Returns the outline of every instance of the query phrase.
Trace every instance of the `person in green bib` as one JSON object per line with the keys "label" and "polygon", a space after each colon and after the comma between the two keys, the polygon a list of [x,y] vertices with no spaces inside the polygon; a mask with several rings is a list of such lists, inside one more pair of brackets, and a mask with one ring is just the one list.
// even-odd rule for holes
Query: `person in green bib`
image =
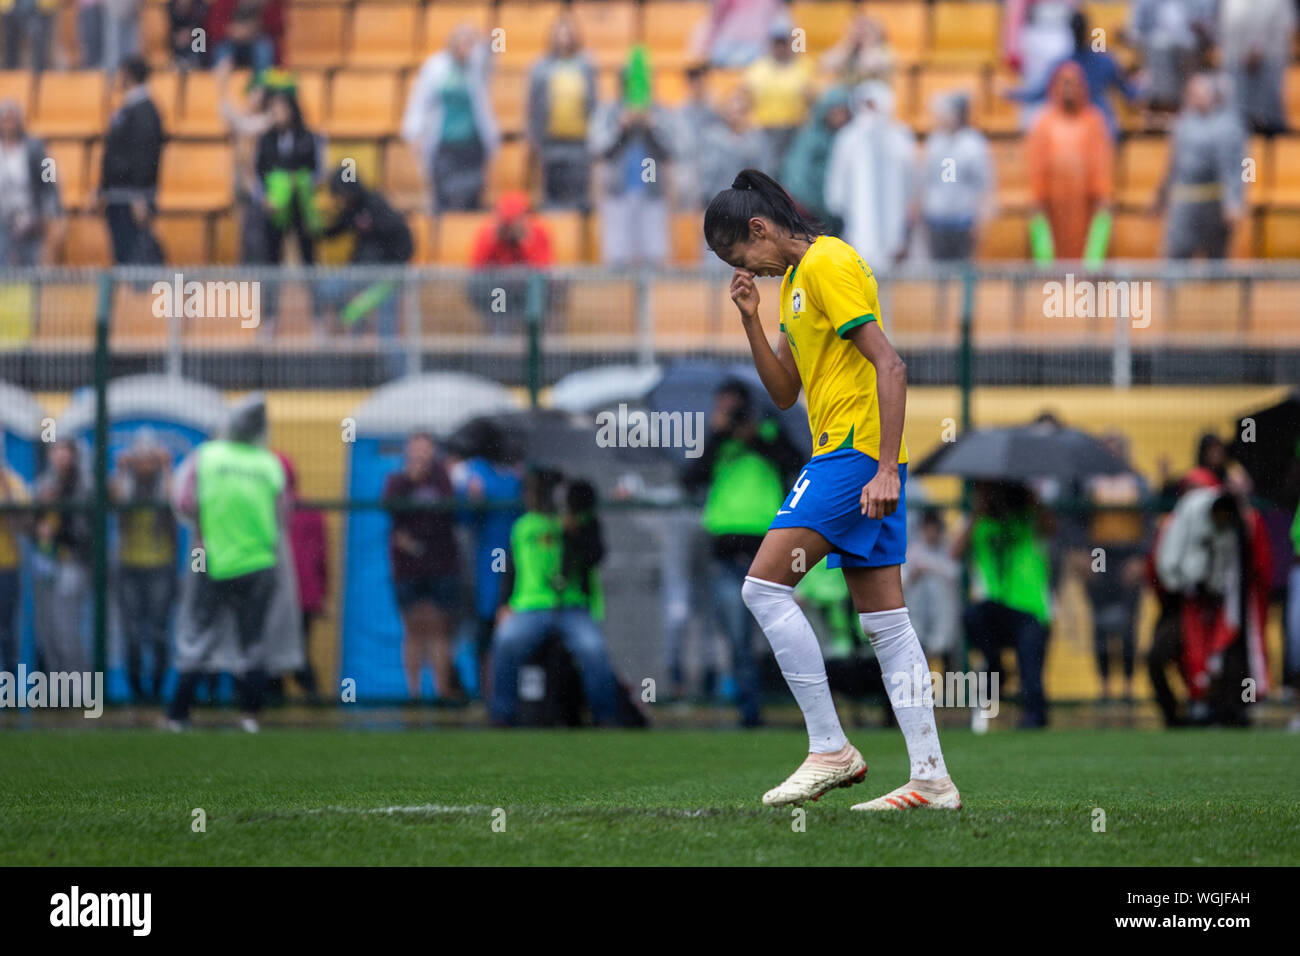
{"label": "person in green bib", "polygon": [[552,632],[557,634],[576,662],[592,717],[597,725],[613,725],[618,719],[617,685],[603,633],[592,617],[591,565],[582,556],[569,562],[567,571],[585,567],[581,580],[566,580],[565,523],[556,512],[555,498],[562,477],[550,469],[533,469],[525,476],[523,492],[526,511],[512,526],[508,561],[492,651],[493,678],[489,709],[493,723],[509,726],[516,721],[519,669]]}
{"label": "person in green bib", "polygon": [[[784,434],[775,417],[759,417],[749,387],[740,379],[728,379],[719,386],[702,455],[691,462],[682,478],[687,491],[694,492],[707,488],[701,523],[710,540],[712,602],[716,619],[730,646],[742,725],[750,728],[761,724],[761,697],[756,660],[752,651],[755,621],[742,600],[741,589],[750,565],[804,458]],[[681,660],[669,661],[670,677],[675,685],[681,685]]]}
{"label": "person in green bib", "polygon": [[181,512],[196,521],[205,566],[197,578],[193,614],[195,631],[206,644],[192,655],[198,666],[183,668],[167,714],[173,728],[186,722],[207,657],[216,650],[219,630],[213,626],[222,613],[232,614],[245,669],[235,677],[246,731],[256,731],[266,677],[260,657],[263,631],[275,589],[280,537],[285,519],[285,474],[279,458],[264,447],[267,427],[265,397],[256,393],[235,410],[225,437],[200,444],[179,503]]}
{"label": "person in green bib", "polygon": [[1031,490],[1021,484],[980,482],[976,485],[975,512],[954,545],[954,557],[970,559],[973,602],[963,615],[969,642],[984,655],[987,672],[1000,675],[1002,651],[1008,645],[1016,649],[1022,707],[1021,727],[1044,727],[1047,722],[1047,708],[1043,685],[1045,651],[1052,615],[1048,542],[1055,529],[1052,514],[1041,507]]}

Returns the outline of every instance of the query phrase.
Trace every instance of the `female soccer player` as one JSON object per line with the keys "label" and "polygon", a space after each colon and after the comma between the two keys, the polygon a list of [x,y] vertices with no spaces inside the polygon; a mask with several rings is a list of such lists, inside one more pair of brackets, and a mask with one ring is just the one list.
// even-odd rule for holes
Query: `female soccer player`
{"label": "female soccer player", "polygon": [[[945,767],[935,725],[929,667],[903,601],[900,567],[906,555],[905,488],[907,451],[902,435],[906,393],[905,365],[882,332],[875,277],[852,247],[803,218],[782,186],[763,173],[748,168],[710,202],[703,222],[707,246],[735,271],[730,285],[761,381],[779,408],[790,408],[805,389],[813,443],[812,455],[772,522],[742,587],[743,598],[770,642],[782,672],[806,719],[810,754],[787,780],[762,796],[766,806],[796,805],[865,779],[867,764],[845,736],[836,714],[817,637],[793,597],[794,585],[826,555],[830,567],[841,567],[865,633],[874,648],[911,761],[910,782],[853,810],[961,809],[960,796]],[[784,276],[780,289],[781,339],[774,353],[760,319],[755,276]]]}

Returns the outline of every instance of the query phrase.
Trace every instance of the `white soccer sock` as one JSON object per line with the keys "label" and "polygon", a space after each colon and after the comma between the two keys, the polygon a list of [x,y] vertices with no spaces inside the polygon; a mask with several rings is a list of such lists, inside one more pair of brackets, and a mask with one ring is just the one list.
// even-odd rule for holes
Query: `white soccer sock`
{"label": "white soccer sock", "polygon": [[794,599],[792,587],[747,576],[742,587],[742,597],[771,645],[781,672],[803,713],[809,737],[809,750],[813,753],[834,753],[842,749],[848,742],[839,722],[828,683],[823,657],[814,631]]}
{"label": "white soccer sock", "polygon": [[928,663],[905,606],[897,609],[859,614],[861,625],[874,650],[881,667],[884,684],[901,731],[904,735],[911,765],[911,778],[921,780],[939,779],[948,775],[938,737],[933,708],[932,683]]}

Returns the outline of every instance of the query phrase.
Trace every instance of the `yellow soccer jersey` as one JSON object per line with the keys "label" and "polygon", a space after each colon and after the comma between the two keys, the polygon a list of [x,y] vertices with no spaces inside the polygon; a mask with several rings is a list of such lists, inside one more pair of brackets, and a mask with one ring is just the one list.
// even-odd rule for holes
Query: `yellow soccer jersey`
{"label": "yellow soccer jersey", "polygon": [[[880,425],[875,368],[846,337],[853,329],[869,321],[880,321],[877,284],[872,272],[851,246],[836,237],[822,236],[814,241],[798,265],[787,271],[780,288],[781,331],[786,334],[806,392],[814,456],[850,447],[879,459]],[[899,463],[908,461],[906,443],[901,441]]]}

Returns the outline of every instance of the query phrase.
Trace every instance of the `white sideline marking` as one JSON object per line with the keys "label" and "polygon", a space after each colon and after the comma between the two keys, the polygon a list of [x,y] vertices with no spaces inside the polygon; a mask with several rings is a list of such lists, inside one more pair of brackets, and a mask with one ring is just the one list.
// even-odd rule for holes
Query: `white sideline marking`
{"label": "white sideline marking", "polygon": [[435,814],[463,814],[492,812],[493,807],[468,805],[464,806],[425,804],[426,805],[380,807],[374,808],[331,806],[309,809],[307,813],[346,813],[372,815],[420,814],[430,815]]}

